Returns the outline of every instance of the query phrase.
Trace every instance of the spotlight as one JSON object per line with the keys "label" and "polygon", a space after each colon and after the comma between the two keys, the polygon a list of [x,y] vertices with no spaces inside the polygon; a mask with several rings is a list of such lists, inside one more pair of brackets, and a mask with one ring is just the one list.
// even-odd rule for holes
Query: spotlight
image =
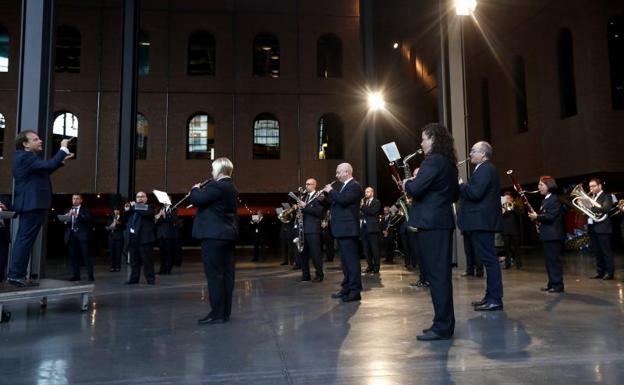
{"label": "spotlight", "polygon": [[376,92],[372,93],[373,92],[369,93],[368,98],[369,106],[370,110],[374,111],[385,108],[385,102],[383,96],[380,92]]}
{"label": "spotlight", "polygon": [[455,0],[455,3],[456,15],[461,16],[467,16],[472,14],[475,10],[477,5],[477,1],[475,0]]}
{"label": "spotlight", "polygon": [[398,42],[395,42],[393,45],[393,49],[397,49],[399,46]]}

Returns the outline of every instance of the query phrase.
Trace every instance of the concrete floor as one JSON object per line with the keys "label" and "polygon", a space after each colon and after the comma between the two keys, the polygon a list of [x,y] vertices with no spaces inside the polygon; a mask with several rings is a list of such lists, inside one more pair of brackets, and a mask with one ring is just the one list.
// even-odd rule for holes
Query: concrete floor
{"label": "concrete floor", "polygon": [[328,264],[325,283],[298,283],[299,273],[273,263],[239,263],[232,320],[226,324],[199,326],[196,321],[208,312],[207,295],[200,263],[188,263],[172,276],[159,277],[156,286],[123,286],[124,273],[108,273],[103,266],[98,270],[93,308],[80,314],[78,297],[50,301],[47,309],[40,309],[37,302],[9,306],[14,318],[7,324],[0,324],[0,384],[272,384],[481,384],[623,384],[624,379],[624,286],[618,281],[599,281],[586,279],[593,271],[591,258],[570,253],[566,258],[566,294],[560,295],[539,292],[546,279],[538,254],[529,259],[525,270],[505,270],[505,312],[475,313],[468,304],[482,296],[484,280],[460,278],[457,270],[454,275],[454,293],[457,324],[455,337],[452,341],[418,342],[415,337],[419,330],[430,325],[432,311],[428,291],[407,286],[417,276],[398,265],[382,266],[381,278],[365,277],[362,303],[344,304],[328,296],[337,289],[341,276],[336,264]]}

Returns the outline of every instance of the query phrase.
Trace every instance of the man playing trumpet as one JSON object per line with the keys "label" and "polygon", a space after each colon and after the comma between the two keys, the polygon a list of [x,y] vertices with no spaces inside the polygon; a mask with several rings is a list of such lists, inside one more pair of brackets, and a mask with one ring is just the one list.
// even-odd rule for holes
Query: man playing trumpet
{"label": "man playing trumpet", "polygon": [[302,281],[306,282],[311,280],[309,261],[311,260],[315,269],[315,273],[314,282],[320,282],[324,279],[322,258],[321,255],[321,222],[323,215],[323,208],[320,201],[317,199],[319,192],[316,191],[317,183],[315,179],[311,178],[306,180],[305,187],[306,193],[303,198],[296,204],[302,210],[303,216],[304,240],[304,248],[301,257]]}

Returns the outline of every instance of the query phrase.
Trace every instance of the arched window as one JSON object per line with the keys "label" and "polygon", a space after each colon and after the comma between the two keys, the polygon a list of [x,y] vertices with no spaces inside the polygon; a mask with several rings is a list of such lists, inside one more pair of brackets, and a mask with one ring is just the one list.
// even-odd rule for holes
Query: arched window
{"label": "arched window", "polygon": [[136,131],[136,152],[135,159],[147,159],[147,143],[149,131],[149,122],[143,114],[139,113],[137,114]]}
{"label": "arched window", "polygon": [[9,47],[10,40],[8,32],[1,24],[0,27],[0,72],[8,72],[9,63],[10,45]]}
{"label": "arched window", "polygon": [[560,112],[561,118],[566,118],[577,114],[577,107],[575,83],[574,70],[573,41],[571,31],[566,28],[560,30],[557,43],[558,53],[558,68],[560,95]]}
{"label": "arched window", "polygon": [[149,35],[143,30],[139,31],[137,52],[138,54],[138,75],[143,76],[148,75],[150,71],[150,42]]}
{"label": "arched window", "polygon": [[6,125],[6,121],[4,115],[0,113],[0,159],[3,159],[4,141],[4,137]]}
{"label": "arched window", "polygon": [[204,113],[197,113],[191,117],[188,123],[187,140],[187,159],[207,159],[214,160],[215,146],[215,123],[211,116]]}
{"label": "arched window", "polygon": [[525,67],[523,58],[520,56],[515,56],[513,65],[514,83],[515,101],[516,109],[516,119],[518,132],[524,132],[528,131],[528,123],[527,100],[526,90]]}
{"label": "arched window", "polygon": [[323,78],[338,77],[342,77],[342,44],[339,38],[332,34],[325,34],[318,39],[317,46],[317,76]]}
{"label": "arched window", "polygon": [[343,123],[339,116],[333,113],[326,113],[320,119],[318,125],[318,149],[319,159],[343,159],[343,142],[344,144]]}
{"label": "arched window", "polygon": [[278,38],[270,34],[260,34],[255,37],[253,44],[253,76],[264,77],[278,78],[280,74],[280,50]]}
{"label": "arched window", "polygon": [[57,113],[53,123],[53,152],[57,152],[60,147],[60,144],[63,139],[74,137],[74,139],[69,143],[69,151],[75,154],[74,158],[77,158],[78,141],[79,131],[79,122],[77,116],[68,111],[63,111],[58,113]]}
{"label": "arched window", "polygon": [[624,16],[619,16],[610,18],[607,28],[608,42],[608,49],[610,69],[611,91],[613,109],[620,110],[624,110]]}
{"label": "arched window", "polygon": [[70,26],[62,25],[57,28],[56,45],[56,72],[79,73],[80,71],[81,53],[81,33],[75,28]]}
{"label": "arched window", "polygon": [[187,73],[191,76],[200,76],[204,75],[209,76],[214,76],[216,73],[216,59],[215,38],[209,32],[203,31],[197,31],[190,36],[188,40],[188,54]]}
{"label": "arched window", "polygon": [[255,118],[253,126],[253,159],[280,159],[280,129],[279,122],[275,116],[269,113],[262,113]]}

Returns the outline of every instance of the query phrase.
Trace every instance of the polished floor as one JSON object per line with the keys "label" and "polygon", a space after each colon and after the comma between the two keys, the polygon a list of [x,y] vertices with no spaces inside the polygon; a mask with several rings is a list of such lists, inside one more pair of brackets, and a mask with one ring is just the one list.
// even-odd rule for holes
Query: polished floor
{"label": "polished floor", "polygon": [[[321,283],[298,283],[299,273],[272,262],[253,264],[246,262],[238,265],[232,321],[226,324],[199,326],[196,320],[208,312],[207,295],[200,263],[188,263],[173,275],[159,277],[156,286],[141,285],[129,287],[122,284],[124,274],[98,270],[92,310],[80,313],[78,297],[50,301],[46,310],[33,303],[11,305],[12,321],[0,325],[0,384],[268,384],[374,384],[622,384],[624,380],[624,287],[620,281],[587,280],[593,269],[589,256],[566,254],[566,293],[561,295],[539,292],[545,277],[538,255],[531,256],[525,270],[505,270],[505,312],[478,313],[469,308],[470,301],[482,297],[483,279],[453,277],[457,327],[453,341],[419,342],[414,337],[431,322],[432,312],[428,291],[407,286],[416,276],[397,265],[383,265],[380,277],[366,276],[362,302],[345,304],[330,298],[341,277],[336,263],[327,265],[327,280]],[[618,267],[624,263],[620,255]]]}

